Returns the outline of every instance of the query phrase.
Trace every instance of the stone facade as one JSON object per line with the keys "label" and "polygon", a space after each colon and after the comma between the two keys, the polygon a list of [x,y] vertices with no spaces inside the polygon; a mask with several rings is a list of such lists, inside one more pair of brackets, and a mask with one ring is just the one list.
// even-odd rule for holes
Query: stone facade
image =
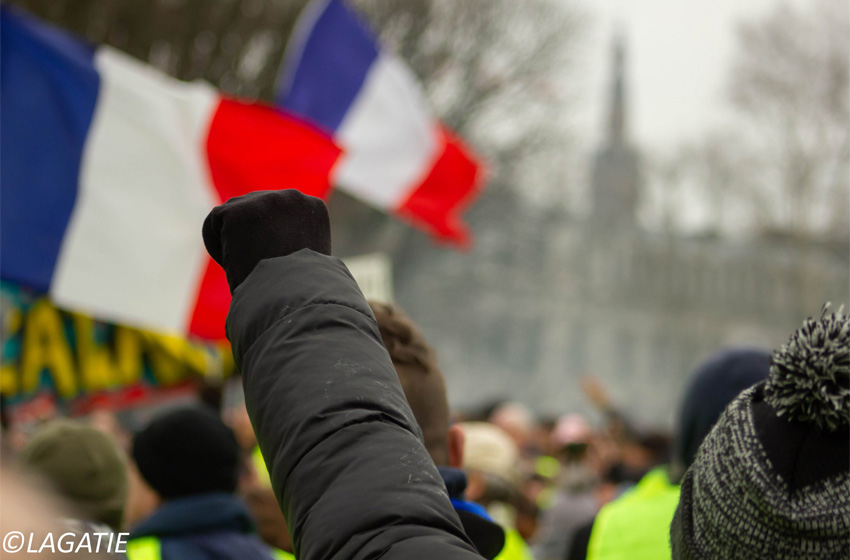
{"label": "stone facade", "polygon": [[[502,396],[522,400],[542,414],[556,414],[573,410],[590,412],[579,387],[582,375],[595,374],[608,386],[614,399],[641,422],[671,426],[684,382],[697,364],[719,349],[732,346],[757,346],[769,349],[779,347],[807,316],[817,314],[824,302],[847,303],[850,292],[850,262],[847,244],[790,243],[786,240],[760,238],[741,241],[661,235],[637,230],[603,230],[591,221],[549,218],[542,220],[516,215],[514,219],[478,231],[477,249],[468,255],[421,247],[424,258],[396,273],[396,298],[422,326],[437,350],[448,379],[451,402],[464,409]],[[474,215],[486,221],[483,210]]]}
{"label": "stone facade", "polygon": [[826,243],[770,237],[736,240],[646,232],[636,226],[635,211],[641,187],[640,156],[626,136],[625,56],[621,42],[615,45],[609,121],[606,138],[593,160],[592,190],[593,212],[582,220],[561,211],[530,210],[510,188],[487,191],[468,216],[476,234],[476,249],[467,255],[433,247],[421,237],[394,254],[397,299],[422,326],[436,348],[447,376],[451,400],[457,407],[473,407],[497,398],[519,399],[546,416],[572,411],[591,412],[580,389],[579,378],[590,373],[601,379],[619,404],[639,422],[672,426],[683,385],[695,367],[718,349],[734,346],[779,347],[808,315],[816,315],[824,302],[847,303],[850,295],[850,249],[848,242]]}

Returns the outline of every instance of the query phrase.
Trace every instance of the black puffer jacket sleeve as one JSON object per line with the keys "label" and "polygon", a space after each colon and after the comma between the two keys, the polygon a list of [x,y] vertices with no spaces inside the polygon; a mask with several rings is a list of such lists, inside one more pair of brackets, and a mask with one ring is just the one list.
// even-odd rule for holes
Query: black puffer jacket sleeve
{"label": "black puffer jacket sleeve", "polygon": [[304,250],[291,255],[262,261],[234,294],[226,329],[243,376],[247,409],[271,475],[272,485],[286,515],[298,560],[340,559],[433,560],[479,559],[450,503],[443,482],[422,443],[421,434],[406,400],[370,309],[350,273],[339,259]]}

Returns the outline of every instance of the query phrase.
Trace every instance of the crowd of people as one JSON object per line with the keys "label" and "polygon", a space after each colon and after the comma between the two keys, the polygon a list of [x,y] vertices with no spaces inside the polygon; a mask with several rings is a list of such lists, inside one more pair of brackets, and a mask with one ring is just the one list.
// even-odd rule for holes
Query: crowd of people
{"label": "crowd of people", "polygon": [[[109,554],[134,560],[268,559],[498,559],[502,560],[729,559],[842,559],[850,557],[850,319],[840,310],[826,308],[775,351],[744,348],[721,350],[690,374],[673,433],[645,428],[616,408],[597,379],[585,379],[581,388],[605,420],[595,427],[580,413],[542,420],[520,402],[498,402],[477,411],[450,411],[445,379],[435,352],[411,318],[393,303],[366,301],[342,262],[332,257],[328,212],[321,201],[290,190],[237,197],[213,210],[204,224],[203,237],[210,255],[224,268],[233,297],[226,329],[242,379],[234,399],[208,399],[165,411],[132,435],[104,416],[49,421],[21,443],[2,438],[2,526],[4,537],[11,531],[127,537],[125,549]],[[44,558],[57,551],[42,545]]]}

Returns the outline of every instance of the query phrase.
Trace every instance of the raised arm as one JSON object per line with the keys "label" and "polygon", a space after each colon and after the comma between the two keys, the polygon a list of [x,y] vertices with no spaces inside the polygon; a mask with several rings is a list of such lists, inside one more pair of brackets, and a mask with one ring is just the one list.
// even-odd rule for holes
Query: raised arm
{"label": "raised arm", "polygon": [[[322,252],[330,252],[330,234],[314,224],[327,224],[326,209],[321,201],[288,190],[250,195],[216,208],[204,224],[204,238],[212,256],[224,267],[234,296],[227,322],[227,331],[244,383],[247,408],[290,530],[298,560],[382,558],[389,559],[479,559],[464,533],[438,473],[422,443],[422,439],[366,301],[342,262]],[[280,254],[259,247],[255,244],[266,244]],[[309,227],[299,226],[298,221],[310,221]]]}

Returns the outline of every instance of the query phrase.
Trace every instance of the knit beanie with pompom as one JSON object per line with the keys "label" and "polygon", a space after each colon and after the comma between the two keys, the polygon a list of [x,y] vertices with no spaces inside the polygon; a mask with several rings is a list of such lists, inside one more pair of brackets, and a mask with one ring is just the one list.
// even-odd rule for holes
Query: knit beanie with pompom
{"label": "knit beanie with pompom", "polygon": [[680,502],[671,527],[671,541],[674,560],[758,560],[821,560],[850,558],[850,319],[841,312],[831,313],[827,304],[818,320],[810,318],[771,359],[769,379],[747,390],[729,405],[699,450],[695,461],[682,481]]}

